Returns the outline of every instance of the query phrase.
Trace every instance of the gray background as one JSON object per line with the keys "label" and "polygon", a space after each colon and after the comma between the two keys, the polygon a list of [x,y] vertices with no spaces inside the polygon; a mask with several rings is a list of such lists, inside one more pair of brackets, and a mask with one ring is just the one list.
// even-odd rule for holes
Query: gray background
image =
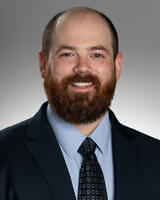
{"label": "gray background", "polygon": [[124,57],[121,78],[118,84],[116,94],[112,104],[112,108],[120,121],[153,137],[160,138],[159,126],[160,122],[159,113],[160,115],[160,108],[159,104],[160,100],[159,88],[160,82],[160,14],[160,0],[80,0],[59,0],[55,1],[51,0],[13,0],[15,1],[6,0],[1,2],[0,13],[0,45],[0,107],[0,129],[4,128],[30,117],[38,110],[40,106],[46,99],[43,90],[43,82],[40,76],[38,65],[38,52],[41,48],[41,38],[44,27],[53,15],[62,10],[75,6],[87,6],[95,8],[103,12],[109,16],[116,26],[119,33],[120,41],[120,51],[122,51]]}

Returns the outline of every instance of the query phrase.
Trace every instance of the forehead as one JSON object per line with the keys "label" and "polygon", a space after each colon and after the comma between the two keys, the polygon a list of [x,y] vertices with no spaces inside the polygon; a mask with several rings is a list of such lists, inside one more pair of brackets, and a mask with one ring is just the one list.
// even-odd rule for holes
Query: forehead
{"label": "forehead", "polygon": [[93,41],[97,42],[98,41],[102,43],[111,43],[111,33],[107,23],[101,16],[96,13],[73,13],[75,14],[63,15],[58,19],[52,36],[53,40],[54,43],[58,41],[59,42],[72,42],[79,42],[81,41],[86,42]]}

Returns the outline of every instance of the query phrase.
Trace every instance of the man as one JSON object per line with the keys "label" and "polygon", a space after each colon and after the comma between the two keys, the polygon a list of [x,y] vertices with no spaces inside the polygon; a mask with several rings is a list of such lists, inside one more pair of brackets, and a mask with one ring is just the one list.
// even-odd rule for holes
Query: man
{"label": "man", "polygon": [[74,200],[78,199],[89,200],[145,200],[159,200],[160,196],[160,163],[158,156],[160,153],[160,145],[159,141],[136,131],[123,125],[118,122],[113,113],[109,108],[113,96],[117,81],[120,77],[122,59],[122,55],[118,51],[118,38],[117,33],[111,21],[103,14],[95,10],[83,7],[68,9],[58,14],[49,22],[44,31],[43,38],[42,50],[39,54],[40,71],[43,79],[44,77],[44,87],[48,100],[34,117],[28,120],[9,128],[2,130],[0,136],[0,200],[45,200]]}

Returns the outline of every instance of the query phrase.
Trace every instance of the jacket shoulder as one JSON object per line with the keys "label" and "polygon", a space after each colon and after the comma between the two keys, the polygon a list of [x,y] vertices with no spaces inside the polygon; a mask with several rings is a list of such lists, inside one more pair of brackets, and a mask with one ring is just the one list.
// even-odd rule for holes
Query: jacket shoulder
{"label": "jacket shoulder", "polygon": [[127,126],[119,122],[116,117],[114,113],[112,112],[114,111],[109,110],[109,115],[112,127],[113,127],[113,130],[115,126],[115,130],[118,130],[121,134],[122,135],[126,138],[128,138],[128,139],[133,141],[139,145],[139,146],[143,146],[145,149],[145,147],[147,148],[153,146],[156,148],[156,147],[160,149],[160,140],[148,135],[145,133],[143,133],[137,130]]}
{"label": "jacket shoulder", "polygon": [[125,129],[125,130],[131,134],[136,140],[139,144],[144,144],[148,145],[146,144],[150,145],[148,144],[153,145],[151,144],[158,145],[160,148],[160,140],[146,134],[132,128],[124,125],[122,125]]}
{"label": "jacket shoulder", "polygon": [[19,147],[23,145],[26,139],[26,137],[28,125],[32,119],[32,118],[29,119],[14,125],[6,128],[0,131],[0,153],[1,159],[5,158],[6,155],[6,158],[8,154],[12,153],[18,149]]}
{"label": "jacket shoulder", "polygon": [[29,119],[24,121],[16,124],[14,125],[1,130],[0,131],[0,144],[7,140],[11,140],[10,139],[21,137],[20,138],[24,136],[24,133],[26,133],[27,127],[29,123],[32,119],[32,118]]}
{"label": "jacket shoulder", "polygon": [[123,127],[124,132],[129,135],[133,138],[133,142],[140,151],[141,152],[143,156],[143,160],[147,161],[152,163],[152,165],[155,165],[155,169],[157,165],[158,166],[160,167],[160,161],[156,158],[159,156],[160,152],[160,140],[150,136],[146,134],[136,130],[127,126],[122,125]]}

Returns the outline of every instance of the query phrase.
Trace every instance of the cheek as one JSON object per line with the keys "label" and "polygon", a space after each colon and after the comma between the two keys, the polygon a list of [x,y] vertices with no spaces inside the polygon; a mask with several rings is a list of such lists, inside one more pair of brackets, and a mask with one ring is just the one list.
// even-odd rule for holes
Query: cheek
{"label": "cheek", "polygon": [[106,83],[106,81],[109,81],[113,78],[114,74],[114,66],[108,65],[110,66],[106,65],[100,65],[102,66],[98,65],[100,66],[95,70],[95,75],[98,77],[102,84]]}
{"label": "cheek", "polygon": [[103,78],[109,76],[110,76],[112,69],[111,71],[111,66],[106,65],[102,64],[100,64],[96,66],[94,72],[95,72],[95,76],[96,75]]}
{"label": "cheek", "polygon": [[65,77],[71,75],[72,69],[71,71],[71,67],[67,64],[63,62],[55,62],[52,66],[51,71],[52,73],[54,78],[59,81],[63,79]]}

